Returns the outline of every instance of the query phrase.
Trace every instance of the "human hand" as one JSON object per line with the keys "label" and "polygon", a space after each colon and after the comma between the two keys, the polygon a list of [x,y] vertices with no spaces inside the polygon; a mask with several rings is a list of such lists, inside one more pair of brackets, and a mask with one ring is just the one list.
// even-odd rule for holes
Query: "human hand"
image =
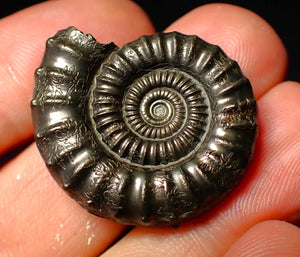
{"label": "human hand", "polygon": [[[50,176],[34,143],[0,169],[0,256],[65,256],[96,256],[102,253],[107,256],[224,256],[300,256],[300,229],[288,222],[299,222],[300,197],[300,135],[299,129],[300,121],[300,86],[295,82],[282,82],[287,68],[287,55],[281,41],[269,25],[256,15],[242,8],[226,5],[214,4],[197,8],[172,24],[166,31],[177,31],[187,34],[196,34],[208,42],[219,45],[232,58],[237,60],[246,76],[250,79],[258,103],[259,113],[259,134],[254,159],[241,184],[218,206],[203,216],[184,223],[177,229],[165,227],[157,228],[134,228],[125,235],[126,227],[89,214],[65,194]],[[144,34],[154,34],[153,26],[142,10],[133,3],[125,0],[107,0],[97,1],[63,0],[46,2],[0,20],[1,43],[0,48],[0,83],[2,91],[0,97],[0,151],[1,155],[33,137],[33,131],[29,104],[32,96],[34,70],[39,66],[44,52],[46,39],[55,34],[57,30],[73,25],[85,33],[90,33],[101,43],[113,41],[120,46]],[[122,235],[122,240],[111,246]]]}

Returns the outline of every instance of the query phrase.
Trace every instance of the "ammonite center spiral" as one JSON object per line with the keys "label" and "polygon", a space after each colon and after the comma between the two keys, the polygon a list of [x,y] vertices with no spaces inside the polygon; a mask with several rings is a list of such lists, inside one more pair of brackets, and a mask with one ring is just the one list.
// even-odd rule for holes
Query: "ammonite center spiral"
{"label": "ammonite center spiral", "polygon": [[51,173],[61,187],[83,207],[93,214],[125,224],[145,226],[158,226],[162,225],[175,226],[212,208],[237,186],[250,162],[257,131],[256,112],[256,104],[249,81],[242,73],[237,63],[229,58],[218,46],[212,45],[195,36],[189,36],[177,32],[156,34],[142,37],[119,48],[114,43],[106,44],[99,43],[90,35],[84,34],[73,27],[60,31],[47,41],[47,46],[43,62],[36,72],[33,98],[31,105],[37,145]]}
{"label": "ammonite center spiral", "polygon": [[[179,160],[184,157],[188,159],[191,149],[196,149],[206,131],[206,128],[209,122],[209,102],[203,86],[194,78],[185,71],[174,69],[160,68],[143,74],[138,78],[134,80],[118,94],[114,95],[113,93],[120,89],[118,83],[113,81],[113,76],[110,76],[110,88],[102,89],[105,85],[105,79],[101,72],[99,73],[94,91],[95,91],[95,99],[93,103],[94,111],[94,119],[99,133],[101,142],[120,157],[132,163],[144,165],[154,165],[167,164]],[[109,103],[107,100],[107,96],[111,96]],[[103,69],[110,64],[108,62]],[[106,117],[114,117],[109,120]],[[99,90],[102,94],[99,96]]]}

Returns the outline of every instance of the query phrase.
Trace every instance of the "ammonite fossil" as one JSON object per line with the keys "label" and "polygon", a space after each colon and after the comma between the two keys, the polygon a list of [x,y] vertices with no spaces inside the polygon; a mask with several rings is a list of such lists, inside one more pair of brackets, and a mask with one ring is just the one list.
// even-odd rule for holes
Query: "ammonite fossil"
{"label": "ammonite fossil", "polygon": [[189,36],[177,32],[156,34],[142,37],[119,48],[114,43],[100,44],[90,34],[84,34],[73,27],[60,31],[53,37],[48,40],[45,55],[41,65],[36,71],[33,101],[31,102],[36,142],[41,154],[54,178],[79,204],[93,214],[125,224],[145,226],[170,225],[175,226],[208,210],[222,200],[239,182],[250,160],[257,131],[257,115],[256,104],[249,81],[242,73],[237,63],[226,56],[218,46],[212,45],[195,36]]}

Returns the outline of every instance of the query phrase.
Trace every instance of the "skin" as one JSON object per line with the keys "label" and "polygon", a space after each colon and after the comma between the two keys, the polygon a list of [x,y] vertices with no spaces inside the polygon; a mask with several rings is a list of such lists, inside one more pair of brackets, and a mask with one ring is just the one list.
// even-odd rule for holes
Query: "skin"
{"label": "skin", "polygon": [[[250,11],[234,6],[222,4],[211,4],[197,8],[173,23],[166,31],[178,31],[188,34],[196,34],[208,42],[220,45],[231,58],[237,60],[246,76],[250,79],[259,108],[259,133],[254,158],[241,184],[218,206],[203,216],[185,223],[178,228],[134,228],[124,235],[128,228],[89,214],[64,193],[54,181],[47,170],[39,154],[34,142],[15,157],[0,168],[0,256],[52,256],[114,256],[260,256],[300,256],[300,229],[295,225],[299,222],[300,208],[300,131],[300,87],[299,83],[289,81],[283,82],[287,67],[287,53],[279,37],[266,21]],[[0,157],[6,153],[31,140],[33,136],[29,104],[32,96],[34,70],[38,67],[42,59],[46,39],[55,34],[57,30],[73,25],[86,33],[91,33],[100,42],[113,42],[122,45],[142,35],[154,33],[154,29],[149,19],[142,9],[132,2],[124,0],[60,0],[46,2],[27,9],[0,20],[0,83],[1,87],[0,102]]]}

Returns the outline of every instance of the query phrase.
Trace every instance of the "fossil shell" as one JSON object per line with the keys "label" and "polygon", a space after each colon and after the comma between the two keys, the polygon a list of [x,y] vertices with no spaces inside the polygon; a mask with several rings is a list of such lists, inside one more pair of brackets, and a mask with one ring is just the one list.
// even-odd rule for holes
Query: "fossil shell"
{"label": "fossil shell", "polygon": [[212,45],[195,36],[184,35],[177,32],[156,34],[142,37],[119,48],[114,44],[100,44],[90,35],[84,34],[73,27],[60,31],[52,38],[48,40],[44,58],[35,75],[34,97],[31,103],[37,145],[51,173],[58,183],[63,188],[82,206],[93,214],[126,224],[145,226],[170,225],[175,226],[208,210],[222,200],[239,182],[250,160],[257,131],[257,115],[256,104],[249,81],[243,75],[237,63],[226,56],[218,46]]}

